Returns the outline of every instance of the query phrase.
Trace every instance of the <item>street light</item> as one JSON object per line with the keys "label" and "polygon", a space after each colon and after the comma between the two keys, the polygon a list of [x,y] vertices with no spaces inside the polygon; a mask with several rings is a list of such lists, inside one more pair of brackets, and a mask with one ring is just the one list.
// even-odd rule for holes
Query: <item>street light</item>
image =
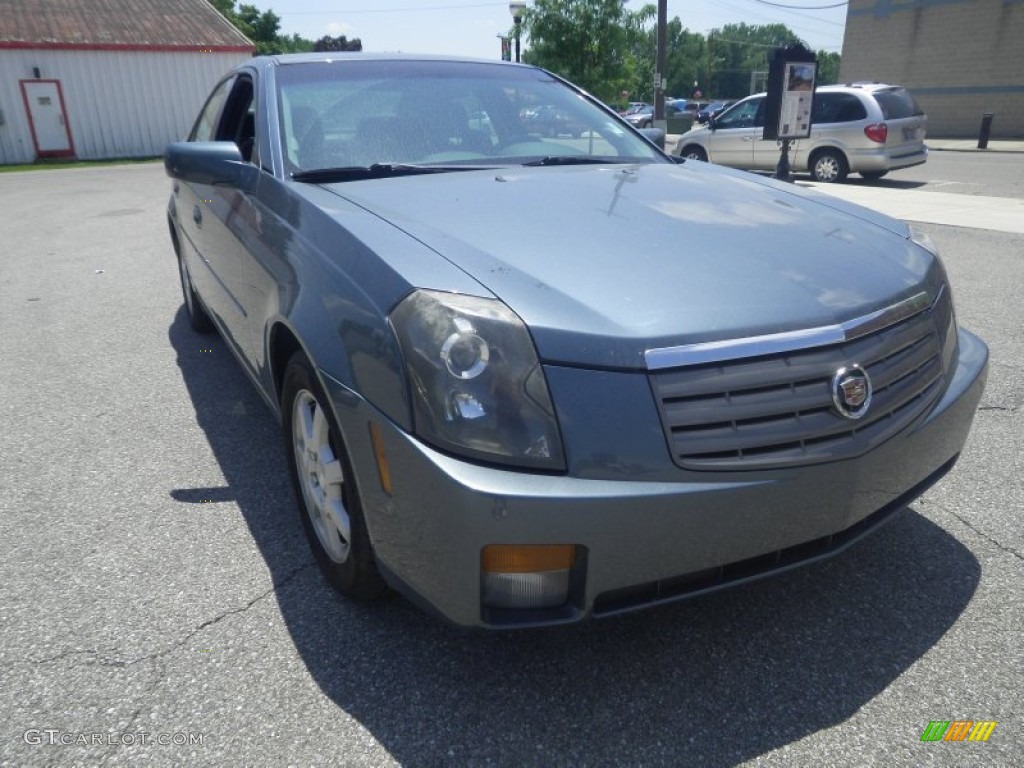
{"label": "street light", "polygon": [[520,48],[521,26],[522,19],[527,7],[526,0],[510,0],[509,5],[510,12],[513,18],[515,26],[515,62],[520,63]]}

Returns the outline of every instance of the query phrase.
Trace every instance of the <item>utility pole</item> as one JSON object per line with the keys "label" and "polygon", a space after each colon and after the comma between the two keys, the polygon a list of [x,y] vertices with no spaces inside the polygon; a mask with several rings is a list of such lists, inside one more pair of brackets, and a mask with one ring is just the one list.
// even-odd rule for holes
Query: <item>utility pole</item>
{"label": "utility pole", "polygon": [[657,21],[655,89],[654,117],[655,127],[666,128],[665,118],[665,88],[667,21],[667,0],[658,0],[658,16]]}
{"label": "utility pole", "polygon": [[709,33],[706,46],[707,56],[707,72],[706,87],[709,97],[717,97],[717,94],[714,90],[712,84],[712,47],[713,35]]}

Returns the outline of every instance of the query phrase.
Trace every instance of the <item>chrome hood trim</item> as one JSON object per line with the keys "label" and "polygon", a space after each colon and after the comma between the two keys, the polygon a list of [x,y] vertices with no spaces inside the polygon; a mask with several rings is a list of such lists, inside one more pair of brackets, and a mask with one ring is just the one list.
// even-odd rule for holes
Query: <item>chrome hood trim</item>
{"label": "chrome hood trim", "polygon": [[847,342],[896,324],[931,308],[942,296],[945,289],[944,284],[933,298],[923,291],[890,306],[842,323],[795,331],[661,348],[649,349],[644,354],[647,370],[651,371],[699,365],[787,352]]}

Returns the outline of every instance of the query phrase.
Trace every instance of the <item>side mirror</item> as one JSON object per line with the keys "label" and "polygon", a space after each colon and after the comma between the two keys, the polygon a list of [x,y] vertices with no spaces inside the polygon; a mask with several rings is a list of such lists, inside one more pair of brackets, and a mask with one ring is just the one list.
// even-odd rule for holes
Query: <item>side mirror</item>
{"label": "side mirror", "polygon": [[168,176],[188,182],[210,185],[222,185],[246,190],[253,186],[258,175],[258,168],[243,160],[239,148],[234,142],[219,141],[217,142],[180,142],[171,144],[166,148],[164,158],[165,170]]}
{"label": "side mirror", "polygon": [[660,149],[664,151],[665,147],[665,132],[659,128],[642,128],[638,131],[652,143]]}
{"label": "side mirror", "polygon": [[714,115],[709,115],[707,120],[707,124],[710,129],[714,131],[716,127],[716,119]]}

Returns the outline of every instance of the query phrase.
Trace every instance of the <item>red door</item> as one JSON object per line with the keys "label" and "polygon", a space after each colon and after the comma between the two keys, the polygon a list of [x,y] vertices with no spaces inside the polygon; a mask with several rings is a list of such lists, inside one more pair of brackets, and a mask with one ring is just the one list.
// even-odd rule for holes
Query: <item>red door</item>
{"label": "red door", "polygon": [[65,110],[60,82],[56,80],[21,80],[20,83],[36,151],[37,157],[74,157],[74,150]]}

